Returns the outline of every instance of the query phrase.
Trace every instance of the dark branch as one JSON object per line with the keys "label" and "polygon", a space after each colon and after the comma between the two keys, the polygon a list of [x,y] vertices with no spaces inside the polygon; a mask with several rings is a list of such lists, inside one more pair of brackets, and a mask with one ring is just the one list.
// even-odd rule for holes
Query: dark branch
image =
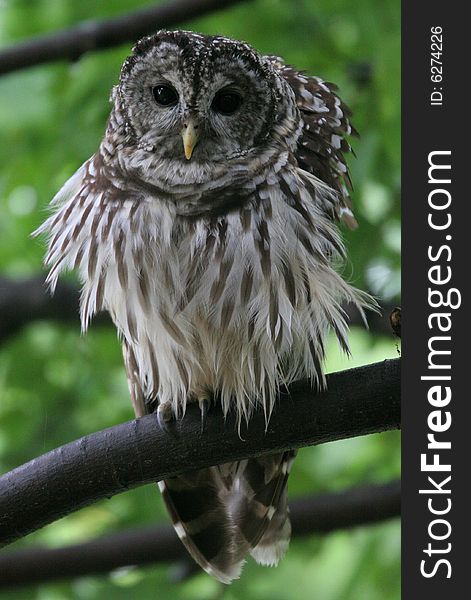
{"label": "dark branch", "polygon": [[141,37],[152,33],[161,28],[169,28],[210,12],[225,8],[242,0],[176,0],[165,4],[149,7],[108,20],[85,21],[74,27],[53,34],[32,39],[1,51],[0,56],[0,75],[47,62],[59,60],[76,60],[86,52],[108,48],[127,42],[134,42]]}
{"label": "dark branch", "polygon": [[[35,548],[4,553],[0,557],[0,587],[27,585],[54,579],[68,578],[107,572],[120,567],[174,561],[187,558],[186,551],[171,527],[154,527],[145,529],[136,529],[101,537],[89,542],[55,549]],[[386,484],[357,487],[338,493],[332,493],[295,499],[289,504],[294,536],[305,536],[315,533],[325,533],[338,529],[374,523],[400,515],[400,481],[394,481]]]}
{"label": "dark branch", "polygon": [[262,410],[255,411],[248,428],[242,427],[239,436],[233,414],[224,420],[219,405],[209,412],[202,436],[199,409],[194,405],[190,406],[184,419],[171,424],[172,433],[165,433],[159,428],[155,416],[151,415],[92,434],[31,461],[0,478],[0,543],[11,542],[73,511],[131,488],[190,470],[234,460],[398,428],[400,423],[400,361],[396,359],[328,375],[328,390],[314,394],[309,382],[301,381],[290,386],[290,394],[283,392],[267,427]]}
{"label": "dark branch", "polygon": [[[21,280],[13,280],[0,276],[0,343],[20,331],[22,327],[35,320],[50,319],[61,322],[79,324],[79,302],[80,292],[75,285],[62,281],[58,282],[54,296],[50,295],[44,283],[44,277],[40,276]],[[370,311],[368,318],[370,330],[379,333],[392,336],[392,331],[387,317],[395,305],[386,305],[382,308],[383,316]],[[357,310],[349,305],[345,309],[349,317],[351,325],[364,326],[361,317]],[[110,325],[111,321],[106,313],[100,313],[94,320],[94,325]]]}
{"label": "dark branch", "polygon": [[78,323],[79,292],[77,288],[64,282],[59,282],[54,296],[50,295],[45,286],[43,275],[29,279],[19,280],[11,280],[0,276],[0,342],[18,332],[25,325],[35,320],[52,319],[57,321],[74,322]]}
{"label": "dark branch", "polygon": [[[79,326],[79,303],[80,293],[78,287],[65,281],[58,282],[54,295],[50,294],[44,282],[45,277],[41,275],[32,278],[15,280],[0,276],[0,343],[17,333],[27,324],[39,320],[53,320],[57,322],[70,323]],[[94,318],[94,325],[111,325],[111,321],[107,313],[101,313]]]}

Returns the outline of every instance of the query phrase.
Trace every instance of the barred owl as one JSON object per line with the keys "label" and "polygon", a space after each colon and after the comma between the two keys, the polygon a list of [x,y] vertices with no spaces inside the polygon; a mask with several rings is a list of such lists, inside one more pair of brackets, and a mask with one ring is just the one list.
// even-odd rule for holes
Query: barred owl
{"label": "barred owl", "polygon": [[[38,231],[48,233],[48,281],[52,288],[63,270],[75,267],[82,281],[81,324],[85,331],[93,314],[104,308],[110,313],[121,339],[132,401],[136,417],[157,410],[165,426],[169,417],[181,418],[189,401],[204,404],[212,397],[221,403],[224,414],[234,410],[239,424],[249,420],[254,407],[262,406],[268,420],[280,386],[299,378],[309,378],[315,386],[323,386],[324,337],[333,329],[343,349],[348,351],[347,326],[341,304],[351,301],[362,311],[369,298],[347,284],[335,270],[345,253],[335,221],[356,226],[349,198],[350,181],[344,155],[351,150],[346,137],[354,132],[349,122],[349,111],[336,94],[335,86],[297,71],[275,56],[261,56],[246,43],[182,31],[161,31],[138,42],[123,66],[118,84],[111,93],[112,111],[99,150],[78,169],[52,201],[53,213]],[[178,536],[201,568],[225,583],[237,577],[249,552],[260,564],[275,565],[286,551],[290,535],[287,501],[287,479],[295,453],[291,451],[207,468],[158,482]]]}

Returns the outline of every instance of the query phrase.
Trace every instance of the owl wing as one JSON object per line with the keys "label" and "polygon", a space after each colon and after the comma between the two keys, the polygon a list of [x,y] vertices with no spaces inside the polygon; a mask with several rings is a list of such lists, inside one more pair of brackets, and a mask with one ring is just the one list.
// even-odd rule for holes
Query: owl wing
{"label": "owl wing", "polygon": [[302,132],[298,140],[295,156],[300,168],[319,178],[337,193],[332,215],[332,206],[325,206],[329,216],[345,222],[350,229],[356,228],[357,224],[353,214],[350,196],[352,185],[345,157],[352,149],[346,138],[350,135],[358,135],[350,122],[351,111],[336,94],[337,86],[314,76],[308,76],[283,63],[279,57],[268,57],[268,59],[294,91],[297,105],[300,111],[303,123]]}

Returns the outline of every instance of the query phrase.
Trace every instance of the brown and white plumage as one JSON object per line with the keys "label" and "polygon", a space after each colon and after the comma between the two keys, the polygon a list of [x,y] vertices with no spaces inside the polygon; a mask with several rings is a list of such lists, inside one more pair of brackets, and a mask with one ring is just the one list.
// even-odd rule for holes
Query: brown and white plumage
{"label": "brown and white plumage", "polygon": [[[54,213],[38,231],[49,234],[48,267],[51,287],[64,269],[77,268],[83,284],[81,307],[82,328],[86,330],[93,314],[104,308],[110,312],[121,338],[132,400],[137,417],[155,409],[156,405],[171,406],[176,418],[183,416],[187,402],[217,396],[225,413],[233,409],[240,420],[249,420],[253,408],[261,404],[268,420],[280,385],[307,376],[317,385],[323,385],[324,338],[331,328],[348,351],[347,326],[341,306],[346,301],[362,306],[369,300],[342,279],[334,268],[345,252],[334,219],[355,225],[348,194],[349,178],[343,154],[351,149],[344,137],[352,132],[348,112],[331,85],[285,66],[279,58],[260,56],[245,43],[184,32],[160,32],[139,42],[123,66],[120,82],[112,94],[113,108],[101,147],[64,186],[52,203]],[[219,465],[158,483],[178,534],[199,565],[225,583],[238,576],[247,552],[263,564],[276,564],[288,545],[290,530],[285,486],[295,452]]]}

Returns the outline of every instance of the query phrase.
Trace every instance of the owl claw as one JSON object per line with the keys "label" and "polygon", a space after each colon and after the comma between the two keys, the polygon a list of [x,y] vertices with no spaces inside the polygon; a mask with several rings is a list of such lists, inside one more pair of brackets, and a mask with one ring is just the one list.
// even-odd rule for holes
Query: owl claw
{"label": "owl claw", "polygon": [[172,408],[171,402],[163,402],[158,405],[156,413],[157,415],[157,420],[161,429],[168,434],[173,432],[169,425],[173,421],[175,420],[174,414]]}
{"label": "owl claw", "polygon": [[198,398],[198,402],[200,410],[201,416],[201,433],[203,433],[205,427],[207,415],[211,407],[212,402],[211,398],[207,395],[203,395]]}

